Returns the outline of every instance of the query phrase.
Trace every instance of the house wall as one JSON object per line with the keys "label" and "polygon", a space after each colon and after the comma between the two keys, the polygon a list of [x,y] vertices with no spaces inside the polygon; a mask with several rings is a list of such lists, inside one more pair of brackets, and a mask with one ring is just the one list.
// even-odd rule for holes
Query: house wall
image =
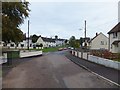
{"label": "house wall", "polygon": [[38,44],[42,43],[43,45],[43,47],[52,47],[56,46],[56,43],[54,42],[44,42],[40,36],[36,43],[37,44]]}
{"label": "house wall", "polygon": [[47,43],[43,41],[41,37],[39,37],[36,43],[37,44],[41,44],[42,42],[44,48],[45,47],[47,46]]}
{"label": "house wall", "polygon": [[55,41],[56,45],[60,46],[64,44],[64,41],[61,41],[57,40]]}
{"label": "house wall", "polygon": [[[101,33],[101,34],[96,37],[96,38],[91,41],[90,45],[90,49],[108,49],[108,38],[104,35]],[[101,41],[105,42],[104,43],[102,46]]]}
{"label": "house wall", "polygon": [[120,40],[120,32],[117,33],[117,38],[113,38],[113,33],[110,34],[109,37],[110,40],[109,45],[110,52],[114,53],[118,53],[119,52],[120,54],[120,44],[119,42],[118,46],[112,44],[114,41],[119,40]]}

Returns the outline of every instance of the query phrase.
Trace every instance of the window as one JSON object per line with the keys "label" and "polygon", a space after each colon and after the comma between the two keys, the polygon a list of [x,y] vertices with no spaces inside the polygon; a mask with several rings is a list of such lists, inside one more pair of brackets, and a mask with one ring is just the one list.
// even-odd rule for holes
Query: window
{"label": "window", "polygon": [[101,41],[101,45],[104,45],[104,41]]}
{"label": "window", "polygon": [[32,47],[32,44],[30,44],[30,47]]}
{"label": "window", "polygon": [[12,47],[14,47],[14,44],[9,45]]}
{"label": "window", "polygon": [[15,45],[18,47],[18,44]]}
{"label": "window", "polygon": [[21,44],[21,47],[24,47],[24,44]]}
{"label": "window", "polygon": [[117,33],[113,33],[113,38],[117,38]]}

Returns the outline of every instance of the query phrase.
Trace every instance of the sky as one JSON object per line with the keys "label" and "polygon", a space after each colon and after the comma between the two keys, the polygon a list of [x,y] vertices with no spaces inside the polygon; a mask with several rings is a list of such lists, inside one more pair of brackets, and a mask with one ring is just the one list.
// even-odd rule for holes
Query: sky
{"label": "sky", "polygon": [[87,37],[93,38],[96,34],[101,32],[107,36],[108,36],[107,32],[111,30],[118,22],[118,1],[116,0],[113,1],[111,0],[105,2],[105,0],[100,2],[97,2],[93,0],[91,2],[86,0],[84,2],[79,0],[69,0],[61,1],[55,0],[57,1],[51,0],[45,0],[44,2],[40,0],[41,1],[34,0],[36,1],[30,0],[30,10],[31,8],[30,17],[27,19],[25,21],[23,25],[22,23],[21,30],[25,33],[27,33],[28,28],[27,23],[28,19],[30,20],[30,34],[33,35],[33,34],[40,35],[44,37],[53,37],[57,34],[59,38],[69,39],[71,36],[75,36],[78,40],[80,37],[84,37],[84,29],[85,27],[84,22],[86,19],[87,23]]}

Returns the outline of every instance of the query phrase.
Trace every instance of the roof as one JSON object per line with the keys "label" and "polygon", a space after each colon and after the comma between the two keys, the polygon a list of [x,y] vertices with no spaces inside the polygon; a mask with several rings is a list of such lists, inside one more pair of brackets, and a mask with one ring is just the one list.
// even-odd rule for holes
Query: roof
{"label": "roof", "polygon": [[118,45],[118,44],[120,41],[120,40],[116,40],[118,41],[115,41],[111,44],[117,45]]}
{"label": "roof", "polygon": [[120,32],[120,21],[115,27],[111,29],[108,33],[109,34],[116,32]]}
{"label": "roof", "polygon": [[52,39],[56,41],[56,40],[59,41],[65,41],[65,39]]}
{"label": "roof", "polygon": [[106,36],[102,33],[100,32],[99,34],[92,38],[89,42],[90,43],[91,42],[97,37],[101,34],[102,34],[106,37],[108,36]]}
{"label": "roof", "polygon": [[43,40],[43,41],[48,42],[54,42],[56,41],[51,38],[41,37]]}

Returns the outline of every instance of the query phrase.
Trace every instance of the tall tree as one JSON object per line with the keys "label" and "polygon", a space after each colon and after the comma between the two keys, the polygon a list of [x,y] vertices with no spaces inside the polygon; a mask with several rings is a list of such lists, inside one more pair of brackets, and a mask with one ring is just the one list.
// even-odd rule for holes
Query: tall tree
{"label": "tall tree", "polygon": [[75,45],[75,36],[72,36],[69,40],[69,45],[72,47],[76,46]]}
{"label": "tall tree", "polygon": [[10,43],[8,42],[12,41],[16,43],[21,42],[19,41],[23,40],[23,33],[20,29],[19,26],[25,21],[23,20],[29,16],[29,11],[30,11],[28,7],[29,6],[29,2],[24,2],[20,1],[22,2],[2,2],[2,37],[3,35],[2,40],[6,43]]}
{"label": "tall tree", "polygon": [[80,47],[80,40],[76,40],[75,36],[72,36],[69,40],[69,44],[71,47],[78,48]]}
{"label": "tall tree", "polygon": [[39,37],[40,36],[38,36],[35,34],[31,36],[32,42],[35,43],[36,43]]}

